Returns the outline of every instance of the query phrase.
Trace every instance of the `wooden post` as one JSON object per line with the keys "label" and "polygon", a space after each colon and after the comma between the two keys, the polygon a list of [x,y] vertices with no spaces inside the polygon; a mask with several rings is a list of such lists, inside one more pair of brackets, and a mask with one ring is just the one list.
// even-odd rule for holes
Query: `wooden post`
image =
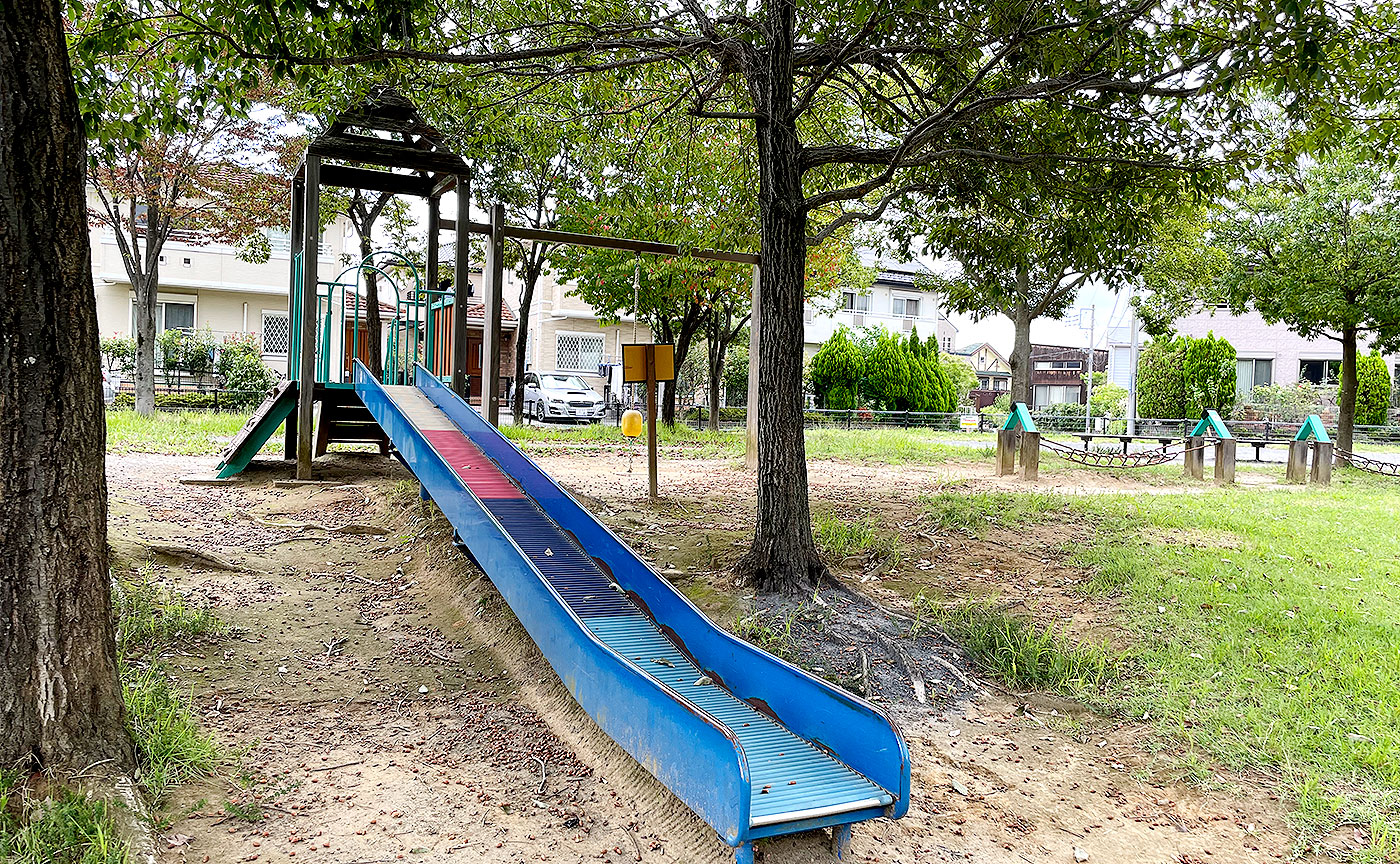
{"label": "wooden post", "polygon": [[313,440],[313,409],[315,378],[316,347],[318,331],[318,289],[320,156],[307,154],[305,169],[305,204],[303,214],[303,244],[301,294],[300,360],[298,384],[297,439],[297,479],[308,480],[312,478]]}
{"label": "wooden post", "polygon": [[1232,485],[1235,480],[1235,470],[1237,441],[1231,437],[1230,439],[1218,439],[1214,447],[1214,479],[1217,484],[1224,485]]}
{"label": "wooden post", "polygon": [[1017,443],[1017,430],[1010,430],[1002,429],[997,431],[997,455],[996,459],[997,467],[997,477],[1014,474],[1015,454]]}
{"label": "wooden post", "polygon": [[[467,308],[470,289],[469,256],[469,234],[467,229],[469,213],[469,183],[467,175],[458,175],[457,180],[457,214],[456,218],[457,234],[454,261],[454,294],[451,357],[451,389],[464,399],[469,398],[469,385],[466,374],[468,363],[466,347],[467,343]],[[483,325],[483,338],[487,327],[493,319],[489,307]],[[483,363],[483,407],[486,407],[485,367]],[[499,323],[499,306],[496,306],[494,320]],[[493,413],[488,419],[495,425],[498,419]],[[497,339],[492,339],[493,350],[498,343]]]}
{"label": "wooden post", "polygon": [[750,329],[748,387],[746,418],[746,471],[756,471],[758,463],[758,403],[760,359],[759,355],[761,270],[759,265],[753,265]]}
{"label": "wooden post", "polygon": [[1040,446],[1040,432],[1021,431],[1020,444],[1021,476],[1024,481],[1034,481],[1038,479],[1038,469]]}
{"label": "wooden post", "polygon": [[[299,374],[298,355],[289,348],[296,342],[296,335],[291,330],[291,323],[297,319],[298,309],[292,308],[299,295],[297,290],[300,277],[297,256],[303,251],[304,229],[305,184],[303,179],[294,179],[292,183],[292,195],[290,219],[290,227],[288,317],[288,339],[289,347],[287,359],[286,376],[287,380],[297,380]],[[285,424],[284,458],[290,460],[297,459],[297,413],[289,415]]]}
{"label": "wooden post", "polygon": [[1330,442],[1314,441],[1313,446],[1313,456],[1311,470],[1311,480],[1314,484],[1326,486],[1330,484],[1333,470],[1334,454],[1334,444]]}
{"label": "wooden post", "polygon": [[1204,438],[1200,436],[1188,436],[1186,440],[1186,451],[1184,455],[1184,465],[1183,470],[1185,475],[1199,480],[1204,479]]}
{"label": "wooden post", "polygon": [[424,287],[436,290],[440,281],[439,274],[440,237],[441,229],[440,217],[441,199],[437,196],[430,196],[427,201],[427,240],[425,278],[426,283]]}
{"label": "wooden post", "polygon": [[[504,274],[504,237],[505,217],[504,204],[493,205],[490,219],[491,233],[489,238],[483,297],[485,308],[482,344],[482,405],[484,418],[494,426],[499,424],[499,400],[501,309]],[[459,246],[467,235],[465,216],[459,216]],[[464,265],[462,279],[466,278]],[[465,364],[465,351],[462,355]]]}
{"label": "wooden post", "polygon": [[1308,469],[1309,441],[1295,441],[1289,443],[1288,458],[1286,472],[1286,483],[1306,483],[1308,479]]}
{"label": "wooden post", "polygon": [[646,348],[647,386],[647,415],[649,498],[654,501],[658,499],[658,464],[657,441],[657,396],[658,384],[656,375],[655,346],[649,344]]}

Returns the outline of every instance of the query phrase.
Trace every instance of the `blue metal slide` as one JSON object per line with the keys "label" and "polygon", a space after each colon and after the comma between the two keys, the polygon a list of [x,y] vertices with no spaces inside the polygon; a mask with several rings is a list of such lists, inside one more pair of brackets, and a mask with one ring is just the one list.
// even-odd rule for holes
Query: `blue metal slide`
{"label": "blue metal slide", "polygon": [[738,862],[752,861],[754,839],[831,826],[842,849],[852,823],[882,816],[901,817],[909,806],[910,766],[907,746],[890,718],[880,709],[748,644],[715,625],[468,405],[421,366],[416,369],[416,386],[382,386],[356,361],[356,391],[431,498],[440,507],[482,570],[488,575],[567,688],[596,723],[735,848]]}

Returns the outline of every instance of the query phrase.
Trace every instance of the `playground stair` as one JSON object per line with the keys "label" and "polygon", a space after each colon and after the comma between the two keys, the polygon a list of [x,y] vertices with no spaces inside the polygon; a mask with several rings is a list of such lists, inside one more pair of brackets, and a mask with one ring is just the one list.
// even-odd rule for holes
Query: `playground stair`
{"label": "playground stair", "polygon": [[840,853],[849,839],[851,823],[880,816],[899,817],[908,809],[910,775],[907,748],[891,720],[879,709],[747,644],[713,624],[456,395],[420,368],[417,386],[383,386],[367,374],[356,375],[359,394],[406,464],[453,525],[462,544],[495,585],[571,693],[604,730],[736,848],[736,861],[752,861],[753,839],[831,826]]}

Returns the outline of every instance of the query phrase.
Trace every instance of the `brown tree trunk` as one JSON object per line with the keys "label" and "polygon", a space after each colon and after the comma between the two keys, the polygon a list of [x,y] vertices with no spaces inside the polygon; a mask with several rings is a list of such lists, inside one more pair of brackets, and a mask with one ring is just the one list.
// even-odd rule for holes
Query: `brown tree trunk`
{"label": "brown tree trunk", "polygon": [[[1031,344],[1030,329],[1033,318],[1026,302],[1018,301],[1013,311],[1014,336],[1013,347],[1009,360],[1012,375],[1010,397],[1013,402],[1020,402],[1031,405]],[[1019,294],[1025,295],[1025,283],[1028,279],[1028,271],[1023,267],[1018,269],[1017,278],[1021,284]]]}
{"label": "brown tree trunk", "polygon": [[543,261],[543,253],[535,243],[531,251],[539,255],[532,255],[533,261],[527,260],[524,276],[524,284],[519,303],[516,336],[514,376],[515,384],[511,407],[514,424],[518,426],[525,424],[524,405],[525,388],[522,383],[527,359],[528,340],[526,336],[529,327],[530,311],[537,283],[542,271]]}
{"label": "brown tree trunk", "polygon": [[[364,271],[366,288],[364,316],[368,355],[366,365],[377,381],[383,379],[383,361],[381,341],[382,331],[382,324],[379,306],[378,274],[372,271]],[[362,261],[372,254],[373,250],[368,227],[359,239],[360,252]],[[351,347],[351,357],[354,356],[355,347]],[[427,286],[433,289],[437,286]]]}
{"label": "brown tree trunk", "polygon": [[86,150],[58,3],[53,0],[11,0],[0,6],[0,185],[0,502],[0,693],[0,765],[79,768],[102,761],[104,769],[128,771],[135,765],[117,674],[106,543],[105,422],[100,381],[100,359],[84,190]]}
{"label": "brown tree trunk", "polygon": [[[1335,450],[1350,452],[1352,449],[1358,385],[1357,363],[1358,353],[1358,329],[1352,326],[1342,328],[1341,339],[1343,355],[1339,391],[1338,432]],[[1344,464],[1349,464],[1349,460],[1339,453],[1335,461]]]}
{"label": "brown tree trunk", "polygon": [[758,116],[757,137],[760,174],[760,243],[763,272],[760,294],[758,453],[757,523],[752,548],[736,565],[736,571],[760,589],[797,593],[819,583],[827,573],[812,541],[803,422],[803,315],[806,244],[806,216],[802,183],[801,148],[792,109],[794,84],[791,49],[795,24],[795,4],[771,1],[764,6],[771,17],[768,53],[749,73],[749,84]]}
{"label": "brown tree trunk", "polygon": [[712,327],[707,339],[708,365],[708,405],[709,409],[708,428],[711,432],[718,432],[719,425],[721,380],[723,372],[724,346],[723,339],[724,331],[728,328],[721,322]]}

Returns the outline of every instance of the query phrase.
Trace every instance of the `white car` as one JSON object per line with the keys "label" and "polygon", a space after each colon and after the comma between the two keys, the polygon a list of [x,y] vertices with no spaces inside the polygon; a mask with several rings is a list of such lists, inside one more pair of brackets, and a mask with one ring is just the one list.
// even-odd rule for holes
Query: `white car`
{"label": "white car", "polygon": [[[567,420],[594,423],[601,421],[605,410],[605,402],[582,378],[575,374],[556,372],[526,372],[521,382],[524,387],[523,407],[526,414],[538,421],[553,420]],[[511,396],[513,402],[514,396],[513,390]]]}

